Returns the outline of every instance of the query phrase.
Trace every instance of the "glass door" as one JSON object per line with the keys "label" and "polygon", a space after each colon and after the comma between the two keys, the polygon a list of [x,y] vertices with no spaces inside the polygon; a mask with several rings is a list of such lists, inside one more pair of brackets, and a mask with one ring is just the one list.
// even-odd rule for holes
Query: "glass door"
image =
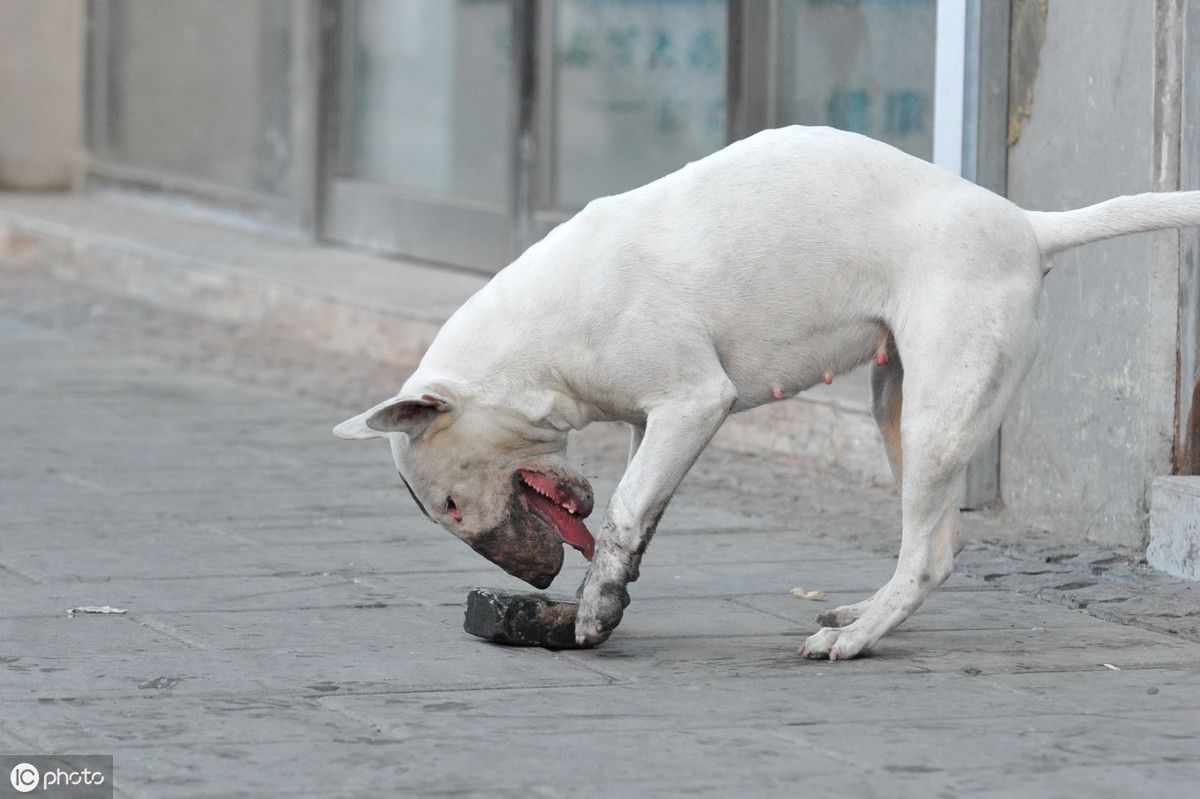
{"label": "glass door", "polygon": [[[494,272],[594,198],[635,188],[763,128],[795,123],[829,125],[861,132],[974,177],[975,164],[1003,158],[1003,149],[976,153],[975,105],[982,74],[1006,75],[1007,65],[966,75],[993,39],[1006,56],[1000,24],[983,24],[998,11],[972,0],[393,0],[323,0],[321,233],[325,238],[409,257]],[[960,160],[943,157],[961,150]]]}
{"label": "glass door", "polygon": [[936,0],[906,0],[902,2],[829,2],[825,0],[785,0],[778,7],[778,64],[775,91],[779,124],[827,125],[877,138],[925,160],[933,159],[934,115]]}
{"label": "glass door", "polygon": [[94,0],[89,4],[87,145],[89,181],[92,186],[151,188],[171,196],[233,212],[236,218],[290,230],[311,228],[314,202],[312,164],[315,132],[309,121],[315,91],[304,80],[315,57],[306,45],[313,29],[306,7],[291,0],[211,0],[202,4],[185,0],[161,0],[151,3],[128,0]]}
{"label": "glass door", "polygon": [[729,5],[725,0],[357,0],[327,4],[334,21],[332,77],[327,77],[325,139],[323,236],[340,242],[446,264],[494,272],[593,198],[637,187],[722,147],[727,139],[725,104]]}
{"label": "glass door", "polygon": [[515,85],[511,4],[506,0],[355,0],[337,5],[335,110],[326,128],[332,147],[326,167],[327,192],[323,235],[337,241],[426,260],[491,271],[510,261],[514,249],[511,194]]}
{"label": "glass door", "polygon": [[591,199],[632,189],[673,171],[724,146],[726,139],[726,87],[729,8],[726,0],[563,0],[539,5],[539,51],[543,56],[538,102],[540,126],[535,234],[540,234],[583,207]]}

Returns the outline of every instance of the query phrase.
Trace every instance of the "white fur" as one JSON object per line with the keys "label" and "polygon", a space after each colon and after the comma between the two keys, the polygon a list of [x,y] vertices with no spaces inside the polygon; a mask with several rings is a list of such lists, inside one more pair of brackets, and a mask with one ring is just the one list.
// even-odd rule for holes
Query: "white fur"
{"label": "white fur", "polygon": [[[457,407],[521,418],[526,425],[507,425],[515,445],[533,432],[565,448],[565,432],[599,420],[623,420],[635,427],[630,462],[604,517],[596,555],[582,590],[576,637],[582,642],[602,642],[619,620],[640,557],[669,498],[726,416],[800,391],[865,362],[887,341],[893,359],[876,371],[877,411],[902,491],[902,542],[896,574],[871,600],[842,610],[840,627],[822,628],[801,649],[809,657],[850,658],[865,652],[906,617],[951,573],[958,519],[953,488],[969,459],[993,432],[1033,356],[1035,324],[1046,257],[1053,251],[1121,233],[1200,223],[1200,192],[1120,198],[1089,209],[1061,214],[1028,212],[961,178],[869,138],[824,128],[793,127],[760,133],[638,189],[594,201],[501,272],[448,320],[400,396],[416,398],[434,386]],[[443,475],[427,473],[413,491],[438,496]],[[368,434],[363,416],[342,431],[357,438]],[[404,434],[391,433],[394,450],[407,448]],[[461,435],[453,446],[472,448]]]}

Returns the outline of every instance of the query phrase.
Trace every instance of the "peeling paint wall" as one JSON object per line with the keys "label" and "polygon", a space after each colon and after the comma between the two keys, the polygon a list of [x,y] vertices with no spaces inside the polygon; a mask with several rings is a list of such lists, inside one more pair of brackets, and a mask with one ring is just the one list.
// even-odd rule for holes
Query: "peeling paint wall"
{"label": "peeling paint wall", "polygon": [[[1175,401],[1178,234],[1172,231],[1127,237],[1059,254],[1045,283],[1041,316],[1041,351],[1005,423],[1002,434],[1001,493],[1007,509],[1027,521],[1051,525],[1063,533],[1136,548],[1144,547],[1149,485],[1154,476],[1170,473]],[[1031,0],[1014,4],[1010,116],[1009,197],[1030,209],[1061,210],[1091,204],[1117,195],[1174,188],[1163,162],[1163,134],[1172,117],[1159,109],[1163,66],[1156,58],[1163,17],[1157,3],[1122,0]]]}
{"label": "peeling paint wall", "polygon": [[1011,16],[1011,48],[1009,64],[1009,97],[1007,143],[1010,149],[1019,141],[1023,125],[1030,115],[1034,96],[1033,90],[1040,62],[1040,56],[1045,36],[1045,25],[1048,12],[1048,0],[1013,0]]}

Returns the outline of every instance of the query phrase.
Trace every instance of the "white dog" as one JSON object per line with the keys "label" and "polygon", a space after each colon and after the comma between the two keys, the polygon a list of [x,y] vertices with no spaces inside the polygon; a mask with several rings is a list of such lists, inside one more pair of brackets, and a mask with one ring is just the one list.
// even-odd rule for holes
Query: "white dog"
{"label": "white dog", "polygon": [[[561,568],[563,541],[593,559],[581,589],[575,636],[582,645],[603,642],[620,620],[642,556],[668,500],[728,414],[784,399],[874,358],[872,405],[902,497],[902,541],[895,575],[869,600],[833,610],[800,650],[808,658],[846,659],[866,653],[950,576],[960,537],[955,483],[978,448],[992,435],[1033,357],[1041,285],[1051,253],[1091,241],[1138,231],[1200,224],[1200,192],[1132,195],[1064,214],[1030,212],[949,172],[868,138],[825,128],[793,127],[759,133],[636,190],[594,201],[507,267],[450,318],[399,395],[339,425],[334,432],[345,439],[388,435],[397,469],[423,511],[490,560],[542,589]],[[564,463],[567,432],[601,420],[627,422],[633,430],[629,464],[608,507],[596,544],[581,520],[592,510],[591,486]]]}

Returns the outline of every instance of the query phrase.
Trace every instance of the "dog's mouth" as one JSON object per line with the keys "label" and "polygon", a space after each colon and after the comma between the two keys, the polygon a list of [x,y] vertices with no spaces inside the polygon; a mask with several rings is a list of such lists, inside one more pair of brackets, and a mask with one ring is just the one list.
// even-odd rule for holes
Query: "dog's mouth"
{"label": "dog's mouth", "polygon": [[594,538],[582,521],[592,512],[593,500],[590,486],[581,478],[576,481],[532,470],[520,469],[516,471],[518,494],[523,507],[556,530],[564,542],[581,552],[586,559],[591,560],[595,549]]}

